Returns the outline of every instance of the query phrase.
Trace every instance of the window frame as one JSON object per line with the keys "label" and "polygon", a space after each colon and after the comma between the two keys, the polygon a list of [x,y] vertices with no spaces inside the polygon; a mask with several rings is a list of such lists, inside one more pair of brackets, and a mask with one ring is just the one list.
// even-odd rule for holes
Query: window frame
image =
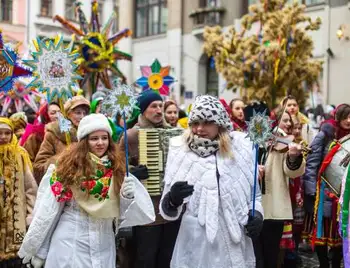
{"label": "window frame", "polygon": [[[11,23],[12,23],[13,19],[13,0],[1,0],[0,3],[0,22]],[[5,7],[9,7],[7,9],[3,8],[3,3]],[[4,19],[4,17],[7,17],[7,19]],[[7,13],[4,12],[7,11]],[[6,14],[6,16],[3,15]]]}
{"label": "window frame", "polygon": [[[40,16],[43,17],[52,17],[53,15],[53,1],[51,0],[41,0],[40,3],[41,3],[40,8]],[[43,8],[47,7],[47,11],[44,15],[43,11]],[[44,3],[46,4],[48,5],[44,5]]]}
{"label": "window frame", "polygon": [[[162,10],[163,4],[167,9],[168,7],[168,0],[147,0],[142,4],[138,3],[139,0],[135,0],[134,3],[135,8],[134,19],[134,32],[135,38],[140,38],[157,35],[161,34],[166,33],[168,27],[166,27],[164,31],[161,30],[161,26]],[[157,25],[157,29],[156,33],[150,33],[149,27],[150,19],[150,13],[149,11],[154,7],[158,7],[159,10],[158,15]],[[137,29],[138,20],[137,15],[139,10],[142,10],[140,9],[145,9],[145,24],[146,26],[145,33],[141,35],[138,35],[138,27]],[[150,3],[150,1],[154,1],[154,3]]]}
{"label": "window frame", "polygon": [[[326,0],[317,0],[320,2],[310,4],[306,4],[306,0],[302,0],[298,2],[300,2],[300,4],[306,5],[304,6],[309,7],[323,5],[326,3]],[[246,3],[247,7],[247,12],[245,13],[248,13],[249,7],[250,5],[255,4],[259,2],[258,0],[252,1],[254,2],[250,4],[249,2],[251,1],[248,0],[243,1]]]}
{"label": "window frame", "polygon": [[[75,1],[73,0],[65,0],[65,18],[68,20],[73,21],[77,21],[76,17],[75,16],[75,6],[74,8],[75,4]],[[68,12],[68,8],[73,10],[72,16],[74,17],[69,17],[66,15],[70,14],[71,10],[69,11]],[[69,2],[69,6],[67,5]]]}

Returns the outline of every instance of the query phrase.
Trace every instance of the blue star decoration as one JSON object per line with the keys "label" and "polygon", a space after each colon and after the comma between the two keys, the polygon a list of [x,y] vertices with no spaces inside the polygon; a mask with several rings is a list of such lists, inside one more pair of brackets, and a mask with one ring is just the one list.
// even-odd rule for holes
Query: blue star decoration
{"label": "blue star decoration", "polygon": [[27,77],[32,75],[32,72],[28,69],[20,65],[20,61],[17,52],[8,46],[4,44],[1,29],[0,31],[0,92],[2,91],[6,93],[12,89],[14,85],[15,80],[20,77]]}
{"label": "blue star decoration", "polygon": [[58,122],[61,133],[69,132],[72,126],[72,125],[71,121],[63,117],[64,116],[60,113],[58,113]]}
{"label": "blue star decoration", "polygon": [[247,138],[250,138],[254,145],[258,145],[263,147],[266,148],[267,146],[267,142],[271,139],[272,135],[272,123],[273,121],[266,115],[266,111],[262,113],[256,113],[254,109],[253,114],[253,116],[247,124],[248,125]]}
{"label": "blue star decoration", "polygon": [[102,103],[102,112],[109,115],[115,119],[118,114],[122,115],[124,112],[126,116],[132,111],[133,107],[136,103],[136,98],[134,94],[134,90],[133,87],[125,84],[121,84],[119,80],[115,80],[113,83],[113,88]]}
{"label": "blue star decoration", "polygon": [[46,40],[38,38],[33,42],[37,51],[31,53],[33,59],[24,61],[25,64],[33,69],[34,80],[32,80],[28,87],[34,87],[38,88],[40,92],[46,94],[49,102],[55,97],[62,98],[71,98],[74,94],[75,89],[79,80],[83,78],[76,73],[77,65],[74,63],[79,55],[79,54],[72,52],[74,43],[72,42],[67,46],[64,45],[62,36],[56,36],[54,41],[52,40]]}

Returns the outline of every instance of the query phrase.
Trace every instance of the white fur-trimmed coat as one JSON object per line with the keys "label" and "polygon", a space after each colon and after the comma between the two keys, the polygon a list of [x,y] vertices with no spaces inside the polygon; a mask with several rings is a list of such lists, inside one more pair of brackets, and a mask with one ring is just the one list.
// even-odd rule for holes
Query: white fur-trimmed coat
{"label": "white fur-trimmed coat", "polygon": [[[160,207],[160,213],[166,220],[175,220],[179,218],[183,209],[183,205],[178,208],[177,215],[173,217],[169,217],[162,208],[162,202],[174,183],[178,181],[187,181],[190,185],[194,185],[194,193],[185,200],[186,206],[171,263],[171,268],[231,268],[235,267],[250,268],[255,267],[255,257],[251,239],[245,234],[245,225],[247,224],[249,211],[252,207],[252,198],[254,179],[254,167],[255,153],[251,142],[245,138],[245,134],[231,131],[233,158],[224,158],[218,153],[205,158],[201,158],[190,150],[182,137],[171,138],[165,176],[165,185]],[[257,189],[256,205],[255,209],[263,214],[260,189]]]}

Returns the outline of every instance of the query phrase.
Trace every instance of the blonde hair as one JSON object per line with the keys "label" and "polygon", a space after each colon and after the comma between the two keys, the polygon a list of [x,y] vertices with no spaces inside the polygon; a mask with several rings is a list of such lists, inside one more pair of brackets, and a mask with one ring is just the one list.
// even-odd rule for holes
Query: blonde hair
{"label": "blonde hair", "polygon": [[[232,145],[232,141],[228,131],[224,128],[220,127],[219,130],[218,138],[219,146],[219,151],[222,156],[226,158],[233,158]],[[183,137],[187,145],[189,145],[194,139],[194,135],[192,131],[192,127],[190,125],[189,128],[184,131]]]}

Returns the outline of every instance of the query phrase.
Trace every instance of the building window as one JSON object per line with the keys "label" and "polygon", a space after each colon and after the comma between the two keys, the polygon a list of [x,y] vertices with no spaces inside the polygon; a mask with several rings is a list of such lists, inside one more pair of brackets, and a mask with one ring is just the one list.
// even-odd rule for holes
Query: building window
{"label": "building window", "polygon": [[[325,3],[325,0],[299,0],[297,1],[301,4],[303,4],[307,6],[311,6]],[[261,1],[257,0],[248,0],[248,6],[252,5],[253,4],[259,3]],[[286,3],[293,4],[294,2],[294,0],[288,0],[288,2]]]}
{"label": "building window", "polygon": [[74,21],[76,20],[75,15],[75,0],[65,0],[65,18],[69,20]]}
{"label": "building window", "polygon": [[11,22],[12,22],[12,0],[1,0],[0,3],[0,21]]}
{"label": "building window", "polygon": [[217,6],[218,3],[217,2],[219,1],[215,0],[199,0],[200,2],[199,1],[199,5],[201,8],[208,7],[213,7]]}
{"label": "building window", "polygon": [[136,0],[136,29],[135,34],[136,32],[136,37],[141,37],[154,35],[166,32],[168,23],[168,15],[167,0]]}
{"label": "building window", "polygon": [[219,84],[219,77],[217,72],[216,71],[214,58],[212,57],[207,60],[207,81],[206,94],[218,97],[219,88],[218,86]]}
{"label": "building window", "polygon": [[113,25],[111,31],[112,34],[117,33],[119,30],[118,16],[119,12],[119,8],[120,7],[116,6],[115,5],[114,10],[117,15],[116,17],[113,21]]}
{"label": "building window", "polygon": [[48,17],[52,17],[52,0],[41,0],[41,16]]}

